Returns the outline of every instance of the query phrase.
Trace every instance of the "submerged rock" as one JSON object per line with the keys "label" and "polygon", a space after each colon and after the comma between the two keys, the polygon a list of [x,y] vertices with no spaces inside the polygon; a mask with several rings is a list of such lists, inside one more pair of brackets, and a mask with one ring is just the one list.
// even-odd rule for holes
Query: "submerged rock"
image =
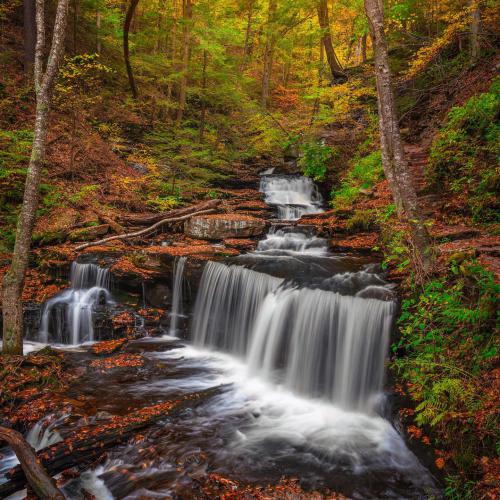
{"label": "submerged rock", "polygon": [[208,240],[221,240],[229,238],[244,238],[261,235],[264,231],[266,226],[265,220],[250,216],[245,215],[227,214],[215,214],[213,215],[199,216],[193,217],[185,223],[185,233],[190,237]]}

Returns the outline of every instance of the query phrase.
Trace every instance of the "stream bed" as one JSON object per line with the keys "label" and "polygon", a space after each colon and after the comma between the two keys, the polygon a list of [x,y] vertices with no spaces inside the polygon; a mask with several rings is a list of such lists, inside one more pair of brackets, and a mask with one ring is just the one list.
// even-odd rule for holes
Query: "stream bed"
{"label": "stream bed", "polygon": [[[107,272],[87,264],[73,264],[72,287],[46,302],[39,341],[70,344],[71,362],[82,367],[82,377],[71,385],[69,397],[84,396],[94,407],[94,420],[104,420],[111,415],[127,415],[131,410],[211,388],[219,389],[196,405],[149,427],[137,438],[111,449],[104,460],[63,485],[68,498],[81,499],[86,491],[100,499],[179,498],[204,498],[198,486],[207,474],[214,473],[247,483],[264,484],[278,483],[283,476],[297,478],[305,490],[338,492],[350,498],[368,499],[440,497],[434,479],[408,447],[390,421],[384,389],[385,364],[396,311],[395,291],[370,257],[331,254],[325,241],[309,230],[289,223],[302,215],[321,211],[321,198],[311,180],[294,176],[280,176],[270,173],[262,177],[261,187],[267,203],[275,207],[278,218],[253,252],[219,262],[206,262],[193,304],[183,293],[185,259],[176,260],[172,282],[173,296],[170,326],[161,337],[147,337],[128,343],[126,353],[143,355],[144,365],[132,372],[122,369],[100,372],[83,370],[91,358],[87,343],[97,339],[91,318],[103,306],[119,307],[109,291]],[[55,415],[43,431],[33,431],[30,442],[36,447],[51,443],[87,421],[72,415]],[[0,475],[15,463],[15,458],[7,454],[0,464]]]}

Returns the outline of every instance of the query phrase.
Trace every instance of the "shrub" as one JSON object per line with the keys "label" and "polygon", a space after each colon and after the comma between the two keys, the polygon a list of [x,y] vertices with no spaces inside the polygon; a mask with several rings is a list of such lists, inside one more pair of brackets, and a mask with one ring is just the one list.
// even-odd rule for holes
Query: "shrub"
{"label": "shrub", "polygon": [[332,158],[334,154],[334,149],[319,142],[308,142],[302,145],[303,156],[299,159],[298,163],[304,175],[312,178],[317,181],[323,180],[327,171],[329,162]]}

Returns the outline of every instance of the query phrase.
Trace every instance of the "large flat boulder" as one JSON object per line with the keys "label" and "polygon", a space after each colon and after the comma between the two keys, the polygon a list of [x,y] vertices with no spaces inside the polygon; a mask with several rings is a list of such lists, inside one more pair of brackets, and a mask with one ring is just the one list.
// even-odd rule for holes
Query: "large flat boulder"
{"label": "large flat boulder", "polygon": [[262,219],[246,215],[234,214],[211,214],[213,215],[195,216],[186,221],[185,226],[185,234],[191,237],[206,240],[223,240],[229,238],[246,238],[261,235],[264,231],[266,227],[266,222]]}

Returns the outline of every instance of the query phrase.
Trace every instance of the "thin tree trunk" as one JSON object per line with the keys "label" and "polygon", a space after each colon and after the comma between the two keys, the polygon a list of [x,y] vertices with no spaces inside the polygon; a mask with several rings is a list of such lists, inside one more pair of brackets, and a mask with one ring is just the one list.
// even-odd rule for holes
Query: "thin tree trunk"
{"label": "thin tree trunk", "polygon": [[36,11],[35,0],[24,0],[23,5],[24,31],[24,66],[25,76],[29,79],[33,78],[33,74],[35,55],[36,33]]}
{"label": "thin tree trunk", "polygon": [[341,81],[345,81],[346,76],[334,50],[333,44],[330,31],[330,27],[327,0],[319,0],[317,4],[317,11],[319,24],[322,30],[322,41],[324,45],[326,54],[332,77],[332,82]]}
{"label": "thin tree trunk", "polygon": [[248,6],[247,18],[247,22],[245,31],[245,35],[244,50],[243,56],[242,71],[246,67],[247,63],[252,51],[251,50],[252,23],[255,0],[250,0]]}
{"label": "thin tree trunk", "polygon": [[[172,70],[176,69],[177,37],[177,0],[173,0],[172,9],[173,9],[172,30],[171,36],[170,53],[171,66]],[[169,102],[172,97],[173,83],[170,79],[167,86],[167,98]]]}
{"label": "thin tree trunk", "polygon": [[35,64],[36,115],[32,150],[27,173],[22,207],[18,218],[14,250],[10,267],[4,278],[3,285],[3,352],[7,354],[22,354],[23,319],[22,298],[26,270],[28,266],[32,232],[34,225],[38,203],[40,179],[45,155],[49,111],[58,70],[64,54],[64,45],[67,23],[68,4],[69,0],[58,0],[50,51],[45,72],[43,70],[43,59],[45,40],[45,19],[44,12],[45,4],[44,0],[36,0],[37,40],[35,54]]}
{"label": "thin tree trunk", "polygon": [[201,107],[202,105],[201,113],[199,133],[199,139],[201,143],[203,140],[205,126],[206,116],[206,110],[207,98],[206,94],[207,84],[207,71],[208,55],[207,50],[203,50],[203,55],[202,81],[202,100]]}
{"label": "thin tree trunk", "polygon": [[384,30],[383,12],[379,0],[365,0],[365,6],[374,47],[376,83],[377,87],[380,134],[383,168],[391,190],[397,209],[400,218],[408,221],[412,232],[412,238],[415,251],[415,269],[427,271],[431,263],[430,246],[430,240],[421,214],[411,176],[405,157],[396,110],[392,85],[392,79],[389,67],[387,47]]}
{"label": "thin tree trunk", "polygon": [[261,105],[263,109],[267,109],[270,92],[270,82],[273,62],[274,48],[275,42],[274,23],[277,7],[277,0],[269,0],[268,9],[268,17],[266,31],[266,40],[264,52],[261,97]]}
{"label": "thin tree trunk", "polygon": [[132,0],[127,10],[124,24],[123,39],[124,60],[125,62],[128,78],[133,98],[136,99],[138,96],[138,92],[133,73],[132,67],[130,62],[129,41],[129,34],[134,13],[139,1],[140,0]]}
{"label": "thin tree trunk", "polygon": [[176,122],[178,126],[181,123],[185,112],[187,91],[190,50],[190,24],[192,16],[192,7],[191,0],[183,0],[183,47],[182,70],[182,74],[180,83],[177,115]]}
{"label": "thin tree trunk", "polygon": [[361,38],[361,63],[365,63],[367,59],[367,35],[365,32]]}
{"label": "thin tree trunk", "polygon": [[102,17],[101,12],[97,9],[96,16],[96,53],[100,55],[102,50],[101,35],[100,31],[101,29],[101,25]]}
{"label": "thin tree trunk", "polygon": [[479,36],[481,19],[481,15],[479,1],[475,0],[471,0],[470,4],[471,10],[472,8],[471,16],[470,31],[471,29],[470,46],[471,60],[476,61],[479,55],[480,51],[480,45]]}

